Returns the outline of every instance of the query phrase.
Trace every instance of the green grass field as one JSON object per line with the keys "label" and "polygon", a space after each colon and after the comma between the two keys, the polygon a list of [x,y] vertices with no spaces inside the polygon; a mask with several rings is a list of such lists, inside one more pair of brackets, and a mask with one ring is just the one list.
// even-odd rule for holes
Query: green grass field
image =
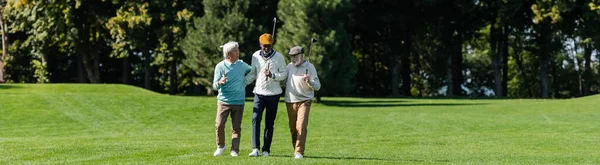
{"label": "green grass field", "polygon": [[140,88],[122,85],[85,85],[75,84],[19,85],[2,84],[0,88],[0,164],[260,164],[467,164],[600,164],[600,95],[566,100],[538,100],[508,99],[504,100],[468,99],[400,99],[378,98],[323,98],[323,103],[313,104],[309,125],[305,159],[294,160],[284,103],[280,103],[270,157],[251,158],[247,156],[251,149],[251,127],[252,103],[250,97],[246,103],[242,127],[240,157],[228,156],[231,128],[228,120],[226,131],[228,149],[222,157],[212,157],[215,147],[214,123],[216,110],[216,97],[196,97],[172,96],[151,92]]}

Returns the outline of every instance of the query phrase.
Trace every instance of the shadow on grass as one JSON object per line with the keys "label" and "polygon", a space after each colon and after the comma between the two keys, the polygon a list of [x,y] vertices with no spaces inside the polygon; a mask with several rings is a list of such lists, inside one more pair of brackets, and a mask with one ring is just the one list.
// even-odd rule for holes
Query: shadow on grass
{"label": "shadow on grass", "polygon": [[[393,103],[410,102],[406,100],[388,100],[382,99],[384,100],[379,99],[381,100],[368,100],[354,101],[350,101],[340,100],[332,101],[324,100],[319,103],[332,102],[334,102],[342,104],[346,103],[350,104],[359,103],[376,103],[374,104],[381,103],[389,103],[387,104]],[[255,98],[251,97],[246,97],[245,100],[247,102],[253,102]],[[285,103],[285,97],[281,96],[278,102],[283,103]],[[315,103],[314,101],[313,103]]]}
{"label": "shadow on grass", "polygon": [[[383,161],[403,162],[439,162],[451,162],[448,160],[414,160],[396,159],[392,159],[376,158],[372,158],[352,157],[339,157],[321,156],[304,156],[304,158],[309,159],[328,159],[347,160],[364,160]],[[291,158],[293,156],[287,155],[271,155],[269,156],[278,157],[289,157]]]}
{"label": "shadow on grass", "polygon": [[327,106],[350,107],[400,107],[423,106],[461,106],[480,105],[484,105],[488,103],[401,103],[404,102],[408,102],[406,101],[402,101],[398,100],[394,101],[390,100],[391,101],[380,101],[382,100],[376,101],[349,101],[329,100],[324,100],[320,103]]}
{"label": "shadow on grass", "polygon": [[21,88],[23,87],[20,86],[10,85],[4,84],[0,84],[0,90],[5,89]]}

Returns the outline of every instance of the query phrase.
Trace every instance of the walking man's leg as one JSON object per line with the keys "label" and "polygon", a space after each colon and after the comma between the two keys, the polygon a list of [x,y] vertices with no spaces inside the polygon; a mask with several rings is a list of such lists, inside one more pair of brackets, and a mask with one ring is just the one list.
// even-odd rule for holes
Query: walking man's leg
{"label": "walking man's leg", "polygon": [[261,96],[255,95],[254,100],[253,110],[252,121],[252,141],[253,149],[252,153],[249,154],[249,156],[258,156],[258,152],[260,151],[256,151],[260,148],[260,128],[263,110],[264,110],[265,106],[264,96]]}
{"label": "walking man's leg", "polygon": [[[264,141],[265,145],[264,143],[262,150],[263,152],[263,156],[268,156],[268,155],[270,151],[270,147],[272,140],[274,128],[274,122],[276,118],[279,98],[281,96],[277,95],[275,96],[270,96],[267,100],[266,107],[265,122]],[[266,154],[264,153],[267,152]]]}
{"label": "walking man's leg", "polygon": [[241,125],[243,113],[244,105],[236,105],[232,107],[231,115],[232,121],[232,140],[231,151],[232,156],[237,156],[237,153],[239,153],[239,145],[241,137]]}
{"label": "walking man's leg", "polygon": [[225,105],[221,103],[217,103],[217,110],[215,122],[215,131],[216,139],[217,149],[213,155],[217,156],[221,155],[225,148],[225,135],[224,130],[226,121],[231,109]]}
{"label": "walking man's leg", "polygon": [[296,105],[293,103],[286,103],[287,112],[289,121],[288,123],[292,140],[292,145],[295,149],[297,137],[296,124],[297,115],[297,111],[294,105]]}
{"label": "walking man's leg", "polygon": [[305,144],[307,135],[307,127],[309,119],[310,108],[312,101],[308,101],[300,102],[297,108],[297,118],[296,125],[297,135],[296,150],[295,148],[296,153],[298,153],[302,155],[304,155]]}

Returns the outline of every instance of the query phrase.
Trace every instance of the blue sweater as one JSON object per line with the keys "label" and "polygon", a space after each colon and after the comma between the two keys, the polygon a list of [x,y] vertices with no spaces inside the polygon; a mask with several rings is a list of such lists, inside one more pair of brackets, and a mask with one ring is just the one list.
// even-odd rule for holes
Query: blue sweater
{"label": "blue sweater", "polygon": [[[217,95],[218,102],[229,105],[244,105],[245,101],[245,89],[246,85],[244,82],[244,78],[246,74],[250,72],[252,66],[250,66],[241,60],[231,63],[225,60],[223,60],[215,66],[214,73],[213,85],[213,89],[218,91],[218,97]],[[218,83],[221,78],[224,74],[227,78],[227,80],[224,84],[220,85]]]}

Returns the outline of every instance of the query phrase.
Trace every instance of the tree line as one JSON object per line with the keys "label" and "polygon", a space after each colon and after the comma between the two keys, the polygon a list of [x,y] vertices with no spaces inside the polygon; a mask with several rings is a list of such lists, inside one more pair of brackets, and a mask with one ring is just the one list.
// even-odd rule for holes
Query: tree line
{"label": "tree line", "polygon": [[308,48],[312,37],[319,41],[313,45],[310,60],[317,68],[323,86],[318,96],[445,96],[543,98],[564,98],[590,95],[600,93],[600,53],[600,4],[599,0],[426,0],[411,1],[378,0],[349,0],[327,1],[301,0],[137,0],[7,0],[1,2],[0,29],[2,33],[2,56],[0,63],[0,81],[10,83],[118,83],[134,85],[163,93],[194,95],[212,95],[211,83],[214,66],[222,59],[219,46],[231,40],[240,42],[240,58],[249,63],[251,53],[259,49],[257,36],[273,31],[273,17],[278,19],[275,29],[275,50],[285,55],[291,46],[299,45]]}

